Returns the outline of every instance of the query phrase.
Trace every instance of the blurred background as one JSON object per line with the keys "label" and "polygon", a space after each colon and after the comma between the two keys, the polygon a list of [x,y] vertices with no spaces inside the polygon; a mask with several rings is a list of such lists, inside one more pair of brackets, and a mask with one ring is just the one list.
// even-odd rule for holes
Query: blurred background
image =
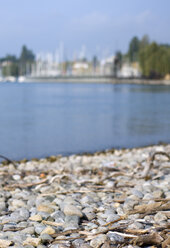
{"label": "blurred background", "polygon": [[[92,1],[88,0],[83,1],[79,0],[64,1],[52,0],[48,1],[44,0],[40,0],[25,2],[21,0],[1,0],[0,30],[1,34],[0,49],[0,72],[1,80],[6,79],[15,81],[19,76],[45,77],[52,77],[68,75],[106,75],[118,77],[135,77],[164,78],[169,79],[170,67],[170,34],[169,30],[170,18],[169,14],[170,2],[167,0],[146,0],[142,1],[136,0],[122,0],[118,1],[112,0],[96,0]],[[22,77],[18,80],[25,80]]]}
{"label": "blurred background", "polygon": [[31,0],[27,1],[19,0],[0,0],[0,120],[0,153],[13,159],[41,157],[59,154],[69,154],[87,152],[113,148],[132,147],[155,144],[162,142],[170,142],[170,34],[169,30],[170,22],[170,0],[118,0],[62,0]]}

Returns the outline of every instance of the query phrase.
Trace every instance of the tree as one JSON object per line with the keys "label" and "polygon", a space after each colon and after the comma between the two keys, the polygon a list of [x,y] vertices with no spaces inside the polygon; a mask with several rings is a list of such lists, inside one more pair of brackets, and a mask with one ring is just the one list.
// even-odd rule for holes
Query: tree
{"label": "tree", "polygon": [[2,75],[6,77],[9,76],[13,76],[17,77],[19,73],[19,69],[18,64],[13,62],[12,64],[12,62],[8,62],[5,66],[2,67]]}
{"label": "tree", "polygon": [[0,60],[2,64],[2,75],[5,76],[13,76],[17,77],[18,75],[19,70],[18,65],[18,60],[16,56],[14,55],[9,55],[8,53],[8,55]]}
{"label": "tree", "polygon": [[20,74],[23,75],[29,74],[31,70],[31,65],[34,61],[35,60],[35,56],[31,50],[27,49],[28,48],[24,45],[22,48],[19,60],[20,70]]}
{"label": "tree", "polygon": [[21,53],[20,58],[19,57],[20,62],[24,63],[27,62],[34,62],[35,56],[31,50],[27,49],[28,48],[24,45],[23,45]]}
{"label": "tree", "polygon": [[117,72],[121,69],[122,63],[122,54],[119,50],[118,52],[117,50],[114,62],[114,69],[113,67],[114,72],[114,76],[117,77]]}
{"label": "tree", "polygon": [[141,50],[148,46],[150,42],[149,41],[149,36],[148,35],[144,35],[141,40],[140,43],[140,50]]}
{"label": "tree", "polygon": [[139,60],[143,75],[146,77],[153,78],[163,78],[165,75],[170,73],[170,48],[164,47],[160,45],[159,45],[155,42],[153,42],[140,51],[139,56]]}
{"label": "tree", "polygon": [[135,36],[135,38],[134,36],[130,42],[129,46],[128,55],[130,62],[134,62],[138,60],[138,55],[140,47],[140,42],[138,38],[138,37]]}

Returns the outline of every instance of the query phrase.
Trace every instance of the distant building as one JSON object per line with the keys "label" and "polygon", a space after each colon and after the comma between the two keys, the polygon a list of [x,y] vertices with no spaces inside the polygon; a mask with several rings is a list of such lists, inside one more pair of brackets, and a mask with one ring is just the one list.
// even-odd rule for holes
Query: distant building
{"label": "distant building", "polygon": [[111,56],[107,58],[106,58],[102,60],[101,59],[100,65],[101,70],[100,68],[100,74],[103,75],[114,75],[114,68],[115,56]]}
{"label": "distant building", "polygon": [[141,77],[141,73],[139,69],[139,66],[135,64],[136,65],[131,65],[127,63],[124,63],[118,73],[118,77],[125,78],[137,78]]}
{"label": "distant building", "polygon": [[90,71],[90,67],[88,63],[87,62],[79,61],[77,62],[75,62],[72,67],[72,75],[89,75]]}

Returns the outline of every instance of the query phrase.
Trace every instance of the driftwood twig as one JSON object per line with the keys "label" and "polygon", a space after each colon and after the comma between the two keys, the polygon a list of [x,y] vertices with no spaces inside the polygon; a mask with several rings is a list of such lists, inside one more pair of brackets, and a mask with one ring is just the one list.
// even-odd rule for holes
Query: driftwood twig
{"label": "driftwood twig", "polygon": [[4,187],[4,190],[9,190],[17,188],[30,188],[30,187],[39,185],[47,182],[48,180],[49,179],[45,179],[39,182],[33,183],[20,184],[16,184],[10,185]]}
{"label": "driftwood twig", "polygon": [[161,155],[167,157],[170,162],[170,155],[165,152],[159,151],[154,153],[153,152],[152,157],[151,155],[148,159],[148,162],[145,167],[143,173],[141,177],[144,178],[146,178],[148,175],[150,170],[153,168],[154,164],[155,163],[153,163],[157,155]]}

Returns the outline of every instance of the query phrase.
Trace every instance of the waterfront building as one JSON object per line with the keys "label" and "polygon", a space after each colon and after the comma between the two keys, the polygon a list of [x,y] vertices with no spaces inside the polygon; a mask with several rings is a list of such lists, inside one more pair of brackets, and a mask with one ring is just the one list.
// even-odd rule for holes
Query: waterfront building
{"label": "waterfront building", "polygon": [[89,63],[87,62],[82,61],[78,61],[78,62],[73,63],[72,70],[72,75],[77,75],[81,76],[82,75],[89,75],[91,74],[90,67]]}
{"label": "waterfront building", "polygon": [[107,75],[112,76],[110,75],[114,76],[114,66],[115,58],[116,58],[113,54],[112,56],[102,59],[100,63],[100,74],[102,75],[109,76]]}
{"label": "waterfront building", "polygon": [[123,78],[137,78],[141,77],[141,73],[139,67],[140,66],[135,63],[134,64],[124,63],[121,68],[118,72],[118,77]]}

